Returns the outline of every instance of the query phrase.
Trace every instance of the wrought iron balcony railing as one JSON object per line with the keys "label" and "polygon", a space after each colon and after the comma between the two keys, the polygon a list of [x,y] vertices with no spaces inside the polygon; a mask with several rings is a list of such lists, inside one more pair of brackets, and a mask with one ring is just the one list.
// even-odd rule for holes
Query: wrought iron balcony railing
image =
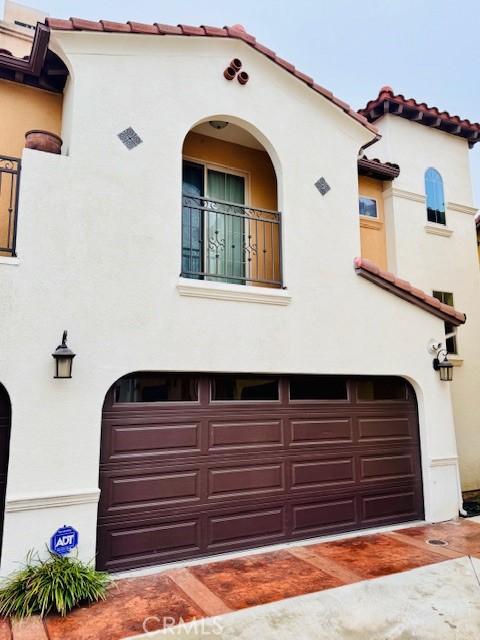
{"label": "wrought iron balcony railing", "polygon": [[21,164],[21,160],[17,158],[0,155],[0,256],[5,255],[16,256],[16,243],[19,185]]}
{"label": "wrought iron balcony railing", "polygon": [[282,283],[281,216],[279,212],[193,195],[183,194],[182,226],[182,276],[190,278],[241,284],[261,285],[280,288]]}

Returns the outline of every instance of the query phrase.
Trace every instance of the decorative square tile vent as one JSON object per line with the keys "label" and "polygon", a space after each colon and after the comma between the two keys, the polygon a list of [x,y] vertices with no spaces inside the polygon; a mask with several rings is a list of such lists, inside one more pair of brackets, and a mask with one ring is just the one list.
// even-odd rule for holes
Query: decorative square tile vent
{"label": "decorative square tile vent", "polygon": [[140,137],[132,127],[128,127],[128,128],[118,134],[118,136],[122,143],[130,150],[142,143],[142,139]]}
{"label": "decorative square tile vent", "polygon": [[315,186],[323,197],[331,188],[323,176],[315,183]]}

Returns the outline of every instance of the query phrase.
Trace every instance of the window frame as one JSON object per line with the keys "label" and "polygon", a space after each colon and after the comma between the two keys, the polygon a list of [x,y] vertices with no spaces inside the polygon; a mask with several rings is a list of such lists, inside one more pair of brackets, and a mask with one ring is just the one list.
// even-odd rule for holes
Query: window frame
{"label": "window frame", "polygon": [[[430,166],[425,170],[424,177],[424,187],[425,201],[427,216],[427,222],[430,224],[440,225],[445,228],[447,224],[446,215],[446,203],[444,182],[441,173],[434,166]],[[443,209],[441,210],[429,206],[429,200],[431,204],[431,200],[438,196],[434,191],[439,188],[441,189],[441,196]],[[430,211],[435,211],[435,219],[430,219]],[[428,185],[431,185],[430,195],[429,192]],[[431,176],[435,176],[435,181],[430,177]]]}
{"label": "window frame", "polygon": [[[404,403],[410,400],[410,389],[407,380],[401,376],[395,375],[374,375],[368,376],[357,376],[355,384],[355,399],[357,404],[361,405],[371,403]],[[405,391],[405,398],[400,398],[390,399],[386,398],[382,399],[361,399],[359,393],[359,382],[371,380],[375,382],[378,379],[384,380],[387,379],[393,379],[402,381]]]}
{"label": "window frame", "polygon": [[[453,325],[446,320],[444,323],[445,332],[445,346],[447,350],[448,355],[457,356],[459,353],[457,336]],[[432,296],[437,299],[444,304],[454,306],[454,293],[437,289],[432,291]],[[453,350],[451,350],[447,347],[450,340],[450,345],[453,345]],[[455,333],[455,335],[449,338],[446,337],[450,333]],[[447,301],[446,296],[450,296]]]}
{"label": "window frame", "polygon": [[[209,404],[216,405],[230,405],[228,406],[238,405],[242,406],[259,404],[272,405],[282,405],[281,375],[275,374],[271,375],[267,374],[221,373],[213,373],[209,375],[209,389],[208,398]],[[214,385],[216,376],[234,376],[248,378],[270,377],[276,380],[277,386],[278,397],[275,399],[261,400],[257,399],[249,400],[236,399],[230,400],[221,399],[217,400],[214,399]]]}
{"label": "window frame", "polygon": [[[137,408],[150,406],[171,407],[179,405],[186,406],[200,406],[201,402],[200,386],[201,380],[201,375],[197,373],[184,372],[140,371],[136,371],[119,377],[112,386],[112,395],[111,404],[112,408]],[[175,375],[183,376],[185,377],[190,376],[196,379],[196,384],[197,398],[194,400],[168,400],[146,401],[116,401],[116,385],[122,380],[128,378],[142,375],[146,377],[151,374],[160,376]]]}
{"label": "window frame", "polygon": [[[379,213],[379,207],[378,198],[361,194],[360,192],[358,197],[359,207],[359,216],[361,220],[367,220],[381,222],[381,219]],[[366,200],[370,200],[375,202],[375,208],[376,216],[370,216],[360,213],[360,201],[362,198]]]}
{"label": "window frame", "polygon": [[[287,400],[289,404],[296,405],[326,404],[330,405],[335,404],[347,404],[352,402],[352,394],[348,376],[346,376],[339,374],[292,374],[286,377],[287,383]],[[328,378],[337,377],[345,382],[346,398],[315,398],[293,399],[291,395],[291,380],[296,377]]]}

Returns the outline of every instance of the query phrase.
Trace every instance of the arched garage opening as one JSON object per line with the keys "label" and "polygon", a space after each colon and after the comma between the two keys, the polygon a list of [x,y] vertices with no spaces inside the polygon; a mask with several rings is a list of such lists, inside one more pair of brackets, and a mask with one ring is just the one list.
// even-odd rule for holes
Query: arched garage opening
{"label": "arched garage opening", "polygon": [[3,531],[7,475],[8,471],[9,451],[11,424],[11,405],[9,396],[4,386],[0,383],[0,551],[3,537]]}
{"label": "arched garage opening", "polygon": [[399,377],[355,377],[333,376],[137,372],[119,379],[108,392],[103,409],[100,473],[101,492],[98,525],[98,566],[113,571],[311,537],[415,520],[424,517],[416,396],[410,384]]}

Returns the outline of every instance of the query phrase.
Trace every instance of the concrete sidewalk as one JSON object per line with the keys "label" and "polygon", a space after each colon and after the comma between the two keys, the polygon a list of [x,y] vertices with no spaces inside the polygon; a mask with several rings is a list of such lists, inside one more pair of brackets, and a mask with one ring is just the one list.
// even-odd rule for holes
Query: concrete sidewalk
{"label": "concrete sidewalk", "polygon": [[138,636],[129,640],[161,640],[174,637],[179,639],[206,638],[221,640],[417,640],[477,640],[480,635],[480,587],[478,580],[480,560],[464,557],[405,572],[277,602],[164,630],[160,632]]}
{"label": "concrete sidewalk", "polygon": [[[267,630],[257,631],[255,620],[264,620],[262,611],[281,611],[280,619],[275,612],[272,628],[278,632],[277,623],[288,634],[283,637],[307,638],[303,625],[300,635],[289,635],[293,630],[284,622],[291,617],[299,624],[294,603],[303,596],[307,607],[311,593],[320,599],[316,605],[330,623],[352,620],[363,611],[367,612],[367,594],[371,593],[373,607],[370,618],[377,615],[381,621],[397,602],[400,609],[408,603],[419,615],[423,609],[421,593],[434,597],[444,580],[466,594],[474,588],[473,566],[467,556],[480,557],[480,525],[473,521],[463,519],[440,524],[419,526],[288,546],[267,552],[253,553],[201,563],[195,562],[183,568],[168,568],[156,573],[117,580],[107,601],[77,609],[65,618],[51,616],[42,621],[35,619],[13,625],[13,640],[120,640],[127,637],[152,638],[163,628],[215,616],[230,626],[225,627],[225,638],[267,638]],[[444,614],[457,627],[464,614],[476,625],[468,600],[449,592],[454,609]],[[383,585],[395,578],[405,590],[393,587],[385,601],[381,599]],[[382,640],[430,637],[421,635],[389,635],[382,628]],[[351,610],[336,605],[339,593],[351,603]],[[442,597],[437,604],[428,605],[428,615],[432,616],[433,607],[446,611]],[[253,608],[244,619],[250,622],[236,623],[243,617],[231,612]],[[0,640],[11,640],[9,625],[0,630]],[[329,637],[371,639],[376,636],[346,635]],[[250,630],[251,635],[239,635],[237,624]],[[356,597],[364,604],[356,606]],[[469,636],[446,636],[462,639]],[[174,633],[183,633],[180,627]]]}

